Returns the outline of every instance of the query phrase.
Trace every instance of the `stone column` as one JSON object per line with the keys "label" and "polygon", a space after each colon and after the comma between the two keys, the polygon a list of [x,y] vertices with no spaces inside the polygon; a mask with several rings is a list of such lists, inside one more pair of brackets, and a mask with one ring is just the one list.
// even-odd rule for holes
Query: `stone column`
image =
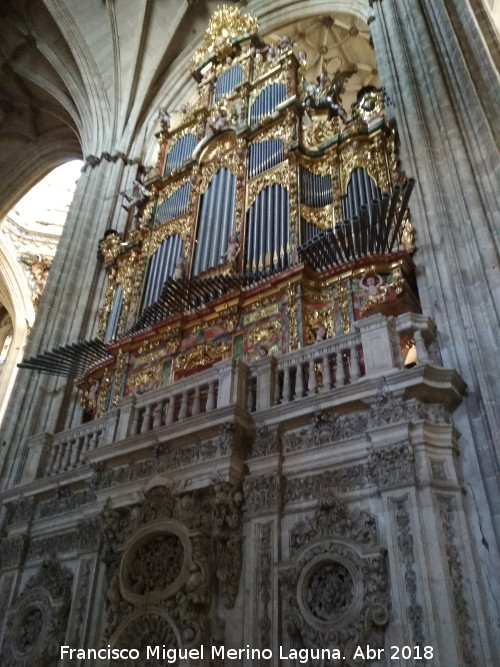
{"label": "stone column", "polygon": [[[413,223],[417,232],[418,252],[415,257],[419,279],[419,291],[424,311],[436,322],[444,365],[457,368],[469,386],[469,394],[458,416],[465,443],[476,443],[464,459],[469,480],[482,478],[490,512],[496,525],[496,536],[500,535],[499,457],[495,442],[500,432],[500,377],[493,359],[497,354],[500,325],[500,278],[498,225],[500,221],[500,190],[498,164],[500,129],[498,122],[498,101],[499,78],[469,3],[462,0],[423,2],[415,0],[372,0],[373,19],[371,27],[382,82],[393,102],[401,140],[403,167],[418,180],[412,207]],[[491,525],[486,511],[481,520]]]}
{"label": "stone column", "polygon": [[[125,222],[125,215],[112,193],[118,194],[136,171],[137,165],[125,165],[122,160],[112,161],[103,160],[94,168],[88,167],[80,176],[60,242],[40,305],[38,314],[24,356],[30,357],[69,343],[91,338],[96,335],[99,307],[102,303],[106,287],[106,273],[97,255],[98,241],[109,228],[119,229]],[[30,435],[46,431],[56,432],[80,423],[81,411],[78,392],[71,381],[57,376],[50,376],[22,369],[7,412],[16,418],[4,421],[2,439],[11,444],[0,463],[0,472],[6,460],[20,461],[22,449]],[[9,474],[12,480],[18,473],[16,464]]]}

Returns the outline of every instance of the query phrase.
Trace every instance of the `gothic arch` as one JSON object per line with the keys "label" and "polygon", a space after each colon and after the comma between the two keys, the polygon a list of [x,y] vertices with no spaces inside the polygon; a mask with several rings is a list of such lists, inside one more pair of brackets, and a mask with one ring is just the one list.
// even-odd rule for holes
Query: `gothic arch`
{"label": "gothic arch", "polygon": [[4,239],[0,237],[0,301],[5,307],[11,318],[13,326],[12,339],[9,353],[2,368],[0,379],[0,423],[2,420],[17,373],[17,365],[22,359],[29,331],[34,321],[35,313],[26,279],[19,264]]}

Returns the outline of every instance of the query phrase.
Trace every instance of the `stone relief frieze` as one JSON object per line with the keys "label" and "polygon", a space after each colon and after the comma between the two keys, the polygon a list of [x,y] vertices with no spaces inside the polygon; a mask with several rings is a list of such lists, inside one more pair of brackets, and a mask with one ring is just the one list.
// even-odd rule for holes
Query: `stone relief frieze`
{"label": "stone relief frieze", "polygon": [[42,518],[52,516],[73,510],[96,501],[96,497],[92,490],[86,489],[79,491],[74,491],[68,487],[61,487],[57,489],[56,496],[47,500],[38,503],[36,510],[36,517]]}
{"label": "stone relief frieze", "polygon": [[233,608],[238,591],[242,562],[241,544],[242,540],[242,514],[241,509],[243,502],[243,495],[240,490],[225,482],[219,482],[214,485],[214,497],[212,503],[212,518],[215,562],[220,594],[223,602],[227,608]]}
{"label": "stone relief frieze", "polygon": [[47,556],[49,554],[55,553],[59,554],[64,553],[88,551],[96,550],[99,545],[99,522],[97,517],[78,522],[76,529],[67,532],[40,538],[34,539],[30,542],[27,555],[28,559]]}
{"label": "stone relief frieze", "polygon": [[357,543],[371,546],[377,544],[377,530],[375,517],[371,515],[368,511],[357,508],[349,510],[347,506],[335,496],[331,496],[328,500],[324,500],[316,511],[313,518],[300,521],[296,524],[290,533],[290,550],[292,554],[298,550],[305,544],[318,537],[332,537],[345,538]]}
{"label": "stone relief frieze", "polygon": [[259,425],[256,430],[256,434],[250,455],[250,458],[254,458],[264,456],[280,453],[281,451],[281,438],[279,432],[275,429],[271,429],[265,425]]}
{"label": "stone relief frieze", "polygon": [[172,450],[167,443],[156,445],[151,455],[144,459],[136,461],[130,461],[127,465],[108,469],[101,463],[93,465],[94,472],[91,482],[92,489],[104,489],[117,485],[190,466],[200,463],[212,461],[233,454],[244,458],[248,447],[247,438],[240,428],[229,423],[225,423],[220,426],[220,433],[214,438],[203,442],[199,441],[193,444]]}
{"label": "stone relief frieze", "polygon": [[297,523],[290,533],[290,559],[279,572],[279,583],[283,608],[283,624],[286,640],[296,648],[323,648],[338,647],[346,657],[346,665],[365,664],[352,659],[356,645],[365,643],[375,647],[383,647],[384,632],[389,616],[388,580],[384,552],[378,547],[375,518],[363,509],[350,510],[337,498],[333,496],[327,501],[322,502],[313,517]]}
{"label": "stone relief frieze", "polygon": [[21,497],[18,501],[12,504],[9,513],[8,524],[15,524],[29,522],[34,518],[36,506],[35,499],[34,497],[24,498],[26,497]]}
{"label": "stone relief frieze", "polygon": [[398,422],[404,420],[404,407],[402,397],[398,397],[385,386],[377,394],[370,407],[368,418],[368,427],[371,428],[385,425],[386,424]]}
{"label": "stone relief frieze", "polygon": [[7,626],[0,658],[1,664],[5,667],[50,667],[57,661],[60,645],[64,638],[70,604],[72,574],[53,557],[44,561],[36,574],[26,584],[23,591],[8,611]]}
{"label": "stone relief frieze", "polygon": [[370,483],[370,470],[368,464],[362,463],[303,477],[291,478],[287,478],[284,494],[284,501],[286,504],[320,499],[329,496],[334,493],[343,493],[362,488]]}
{"label": "stone relief frieze", "polygon": [[343,416],[338,416],[323,410],[319,410],[314,413],[310,424],[305,428],[298,431],[286,433],[283,437],[283,453],[289,453],[306,449],[346,439],[358,435],[364,434],[367,427],[367,415],[363,412],[359,412]]}
{"label": "stone relief frieze", "polygon": [[[272,543],[273,525],[271,521],[264,524],[259,524],[257,528],[258,532],[258,597],[257,601],[258,609],[258,624],[255,630],[257,634],[256,639],[256,645],[265,648],[272,646],[272,624],[271,617],[272,611],[271,607],[272,597],[272,576],[273,560]],[[269,667],[271,663],[269,659],[263,659],[261,664],[265,667]]]}
{"label": "stone relief frieze", "polygon": [[403,484],[413,484],[415,481],[414,454],[410,444],[405,442],[388,447],[371,451],[369,454],[369,465],[370,473],[372,478],[380,489],[394,487]]}
{"label": "stone relief frieze", "polygon": [[245,511],[255,514],[270,511],[277,511],[281,510],[283,503],[283,492],[285,481],[278,473],[273,473],[268,475],[263,475],[255,477],[247,477],[244,482],[243,493],[245,501]]}
{"label": "stone relief frieze", "polygon": [[11,538],[4,538],[0,540],[0,570],[19,565],[24,561],[28,549],[29,539],[26,535],[22,535]]}
{"label": "stone relief frieze", "polygon": [[411,529],[409,506],[409,499],[406,497],[398,500],[393,500],[394,514],[396,525],[397,546],[401,560],[402,567],[404,572],[404,581],[407,598],[407,606],[406,611],[411,630],[413,643],[418,646],[425,646],[425,641],[423,631],[423,620],[424,618],[423,609],[419,602],[418,593],[417,576],[415,570],[416,556],[415,558],[414,540]]}
{"label": "stone relief frieze", "polygon": [[470,606],[466,596],[464,568],[456,531],[455,500],[452,496],[438,496],[437,499],[439,516],[441,520],[449,578],[452,589],[452,596],[454,604],[454,613],[457,631],[460,643],[464,664],[469,665],[481,664],[477,654],[475,635],[471,622]]}

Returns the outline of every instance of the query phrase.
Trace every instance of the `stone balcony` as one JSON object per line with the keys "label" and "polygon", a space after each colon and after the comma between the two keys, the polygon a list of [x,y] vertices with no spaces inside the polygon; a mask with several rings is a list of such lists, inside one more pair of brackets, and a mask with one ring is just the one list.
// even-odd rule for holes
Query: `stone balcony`
{"label": "stone balcony", "polygon": [[[427,404],[439,404],[452,412],[460,401],[465,385],[455,372],[441,367],[436,352],[434,325],[428,317],[412,313],[407,313],[395,318],[377,314],[357,322],[354,332],[321,342],[279,357],[264,357],[249,365],[240,360],[228,359],[217,363],[207,370],[139,396],[132,395],[121,400],[115,409],[96,420],[57,434],[43,433],[28,439],[29,450],[19,486],[4,495],[3,502],[7,504],[21,493],[25,496],[38,495],[54,486],[81,484],[99,469],[116,467],[149,456],[156,445],[165,445],[179,455],[183,447],[196,448],[196,443],[212,438],[216,440],[226,423],[237,425],[248,441],[258,426],[278,427],[284,430],[299,427],[307,422],[318,408],[344,415],[369,407],[380,390],[385,387],[404,400],[415,399]],[[222,453],[217,465],[218,474],[232,478],[242,478],[246,451]],[[415,342],[418,363],[412,368],[404,368],[400,340],[409,334]],[[204,485],[209,474],[201,465],[196,485]]]}

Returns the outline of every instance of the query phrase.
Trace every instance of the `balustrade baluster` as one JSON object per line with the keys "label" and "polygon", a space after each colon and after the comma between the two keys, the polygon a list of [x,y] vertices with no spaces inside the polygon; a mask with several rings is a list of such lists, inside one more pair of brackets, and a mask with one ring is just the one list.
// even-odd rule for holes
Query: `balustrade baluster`
{"label": "balustrade baluster", "polygon": [[47,463],[46,470],[47,475],[49,475],[53,474],[53,470],[57,453],[59,448],[57,445],[53,445],[51,449],[50,455],[49,459]]}
{"label": "balustrade baluster", "polygon": [[309,359],[308,378],[308,384],[307,391],[308,395],[313,395],[316,393],[317,385],[316,375],[315,368],[315,362],[314,358]]}
{"label": "balustrade baluster", "polygon": [[81,439],[82,438],[78,437],[72,441],[71,447],[71,451],[69,463],[69,467],[72,468],[76,465],[78,454],[80,447]]}
{"label": "balustrade baluster", "polygon": [[82,446],[80,452],[79,461],[83,460],[90,447],[90,443],[92,435],[91,433],[87,433],[82,436]]}
{"label": "balustrade baluster", "polygon": [[153,429],[160,428],[163,424],[163,419],[164,407],[163,402],[159,401],[156,405],[153,412]]}
{"label": "balustrade baluster", "polygon": [[343,351],[339,350],[336,354],[336,361],[335,380],[335,384],[337,388],[342,387],[345,381],[345,375],[344,364]]}
{"label": "balustrade baluster", "polygon": [[283,385],[282,402],[285,403],[290,401],[290,368],[287,364],[284,368],[283,381]]}
{"label": "balustrade baluster", "polygon": [[255,385],[254,382],[254,378],[250,377],[249,380],[247,387],[247,411],[249,412],[253,412],[254,408],[254,389]]}
{"label": "balustrade baluster", "polygon": [[304,393],[304,389],[303,370],[301,361],[298,361],[296,369],[295,395],[295,398],[299,398],[303,397]]}
{"label": "balustrade baluster", "polygon": [[330,364],[329,355],[325,352],[322,362],[322,392],[330,391],[331,386],[331,379]]}
{"label": "balustrade baluster", "polygon": [[350,381],[353,382],[357,380],[361,376],[359,361],[357,344],[353,344],[350,348]]}
{"label": "balustrade baluster", "polygon": [[140,430],[141,434],[145,433],[151,430],[152,416],[153,405],[149,404],[144,411],[143,419]]}
{"label": "balustrade baluster", "polygon": [[198,415],[201,411],[201,385],[197,384],[194,391],[194,396],[192,408],[192,416]]}
{"label": "balustrade baluster", "polygon": [[215,409],[215,381],[211,380],[208,385],[207,399],[206,406],[206,412],[209,412]]}
{"label": "balustrade baluster", "polygon": [[70,458],[72,446],[72,441],[67,441],[65,444],[65,448],[64,455],[62,460],[61,469],[64,470],[68,469]]}
{"label": "balustrade baluster", "polygon": [[182,391],[182,395],[181,404],[179,412],[178,419],[181,420],[187,417],[188,413],[188,390],[186,389]]}
{"label": "balustrade baluster", "polygon": [[53,470],[54,474],[57,474],[61,468],[63,455],[65,450],[65,444],[67,443],[60,442],[58,451]]}
{"label": "balustrade baluster", "polygon": [[134,412],[133,419],[131,427],[131,435],[133,436],[138,434],[139,432],[140,415],[141,411],[138,407],[134,407]]}
{"label": "balustrade baluster", "polygon": [[101,434],[101,431],[95,431],[90,441],[90,449],[93,450],[97,448],[99,443],[99,439]]}
{"label": "balustrade baluster", "polygon": [[171,424],[174,422],[175,404],[175,397],[172,395],[169,400],[167,406],[165,423],[167,424]]}
{"label": "balustrade baluster", "polygon": [[429,355],[421,331],[417,329],[414,333],[413,337],[414,339],[417,352],[417,357],[418,363],[427,363],[429,360]]}
{"label": "balustrade baluster", "polygon": [[273,405],[277,405],[281,402],[280,389],[280,373],[278,369],[276,367],[275,376],[274,401]]}

